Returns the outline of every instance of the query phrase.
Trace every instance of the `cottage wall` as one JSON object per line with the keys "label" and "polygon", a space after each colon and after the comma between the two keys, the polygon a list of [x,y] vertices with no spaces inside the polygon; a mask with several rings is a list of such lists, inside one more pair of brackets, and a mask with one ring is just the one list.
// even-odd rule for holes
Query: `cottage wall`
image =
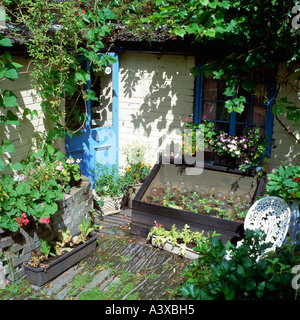
{"label": "cottage wall", "polygon": [[[120,53],[119,120],[119,145],[121,150],[138,141],[147,148],[146,161],[153,165],[164,150],[168,150],[171,141],[171,145],[176,145],[181,139],[177,129],[183,129],[186,117],[193,114],[194,98],[194,77],[190,73],[191,68],[195,66],[195,57],[186,55],[139,53]],[[2,92],[6,89],[12,90],[17,95],[20,111],[17,113],[21,126],[9,125],[0,130],[0,139],[8,139],[15,145],[15,153],[11,154],[15,163],[26,158],[31,148],[41,144],[39,132],[44,132],[48,129],[50,124],[45,120],[40,104],[41,100],[36,91],[30,87],[29,59],[19,57],[13,59],[24,66],[20,71],[19,77],[16,81],[2,80],[1,85]],[[275,117],[273,128],[273,146],[270,158],[265,165],[266,170],[270,172],[278,167],[280,163],[296,165],[300,163],[300,143],[296,143],[295,138],[284,129]],[[300,81],[294,73],[284,83],[279,92],[279,98],[288,97],[289,101],[297,102],[299,98],[299,89]],[[278,117],[286,127],[300,140],[300,125],[286,119],[285,115]],[[38,111],[38,116],[31,120],[29,114],[23,119],[22,115],[25,108]],[[283,79],[287,72],[284,64],[279,66],[278,79]],[[119,162],[121,167],[126,167],[124,152],[120,152]],[[61,140],[57,145],[64,152],[64,144]]]}
{"label": "cottage wall", "polygon": [[[300,124],[286,119],[286,113],[278,117],[280,121],[274,118],[273,133],[273,147],[271,153],[271,157],[265,165],[267,172],[270,172],[278,167],[281,163],[285,165],[300,165],[300,142],[297,143],[296,139],[300,140]],[[291,74],[284,82],[278,94],[278,99],[287,97],[289,101],[299,105],[300,93],[300,77],[295,74]],[[286,78],[288,71],[285,65],[281,64],[279,67],[277,78],[281,80]],[[292,135],[286,131],[281,124],[280,120],[286,128],[291,131]]]}
{"label": "cottage wall", "polygon": [[[159,154],[169,146],[166,140],[171,141],[176,145],[181,141],[181,137],[177,130],[185,127],[184,123],[187,116],[193,113],[194,95],[194,82],[195,78],[190,73],[191,68],[195,66],[195,58],[192,56],[178,55],[141,53],[124,53],[120,55],[120,76],[119,99],[119,144],[121,149],[126,147],[131,144],[136,144],[137,141],[147,147],[146,160],[153,165],[158,160]],[[126,163],[124,153],[120,152],[120,165],[124,167]]]}
{"label": "cottage wall", "polygon": [[[14,61],[23,65],[21,69],[17,80],[13,81],[7,80],[2,80],[0,85],[2,93],[5,89],[13,91],[17,98],[19,110],[16,114],[19,118],[20,126],[12,125],[4,126],[6,127],[1,126],[0,135],[0,140],[6,139],[12,142],[15,148],[15,153],[11,154],[13,162],[17,162],[23,159],[26,159],[31,148],[38,146],[41,142],[40,134],[37,132],[45,132],[50,124],[45,119],[41,107],[41,99],[35,89],[32,89],[31,84],[30,71],[32,67],[30,64],[30,60],[22,57],[13,57]],[[28,107],[31,111],[36,110],[38,113],[38,117],[35,116],[31,121],[29,114],[23,119],[23,111]],[[62,142],[57,145],[64,150]],[[4,154],[4,159],[7,159],[8,154]],[[15,107],[11,109],[15,114]],[[4,111],[0,110],[0,114]],[[6,108],[7,110],[11,108]]]}

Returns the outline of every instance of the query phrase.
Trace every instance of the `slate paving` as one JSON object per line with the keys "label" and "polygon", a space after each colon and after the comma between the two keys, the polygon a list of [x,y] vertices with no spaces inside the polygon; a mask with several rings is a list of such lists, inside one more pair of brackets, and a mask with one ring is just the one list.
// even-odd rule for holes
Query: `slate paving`
{"label": "slate paving", "polygon": [[179,286],[182,282],[182,272],[192,261],[153,247],[145,238],[130,234],[131,209],[122,210],[119,214],[102,217],[95,212],[94,217],[94,223],[98,228],[99,234],[96,251],[52,281],[41,287],[30,285],[25,280],[22,289],[12,294],[11,290],[0,291],[0,300],[106,300],[176,300],[181,298],[176,294]]}

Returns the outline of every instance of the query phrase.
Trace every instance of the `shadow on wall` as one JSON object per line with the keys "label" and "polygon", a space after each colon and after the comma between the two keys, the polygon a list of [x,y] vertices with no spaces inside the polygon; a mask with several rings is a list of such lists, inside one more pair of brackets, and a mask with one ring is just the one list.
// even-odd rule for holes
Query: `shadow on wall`
{"label": "shadow on wall", "polygon": [[[300,161],[300,120],[296,123],[291,120],[287,120],[285,113],[284,115],[278,116],[279,122],[275,116],[273,131],[273,147],[271,153],[271,157],[266,166],[267,172],[277,168],[281,163],[288,166],[291,165],[299,165]],[[283,82],[283,84],[279,91],[278,98],[282,98],[287,97],[288,101],[294,103],[290,105],[299,105],[300,93],[300,80],[299,73],[293,73],[289,77],[290,71],[284,64],[280,64],[277,79],[278,82]],[[289,66],[294,70],[300,65],[294,65]],[[286,131],[290,131],[290,134]]]}
{"label": "shadow on wall", "polygon": [[[38,133],[45,130],[45,125],[40,113],[40,99],[36,93],[36,91],[31,88],[30,83],[31,81],[29,72],[20,73],[18,79],[14,81],[5,80],[1,82],[1,88],[3,92],[6,89],[14,92],[16,94],[19,111],[14,108],[6,108],[6,113],[9,109],[17,115],[20,125],[8,125],[3,127],[0,131],[0,140],[6,139],[12,142],[15,148],[15,152],[10,154],[12,163],[14,163],[27,158],[33,146],[38,146],[41,142],[41,135]],[[30,115],[23,117],[23,113],[26,108],[30,109],[31,111],[36,110],[38,111],[39,115],[38,117],[34,116],[31,120]],[[21,72],[26,70],[28,63],[28,61],[24,59],[14,59],[25,67],[21,68]],[[8,159],[9,155],[4,153],[4,159]]]}
{"label": "shadow on wall", "polygon": [[[194,64],[194,58],[189,56],[146,54],[139,53],[132,57],[134,64],[124,66],[124,73],[122,78],[124,99],[127,103],[127,107],[131,112],[130,114],[133,133],[139,135],[143,135],[147,137],[152,145],[152,148],[161,149],[171,145],[178,145],[178,141],[181,140],[181,136],[176,136],[176,132],[184,128],[184,122],[187,116],[193,113],[194,95],[194,77],[189,73]],[[172,131],[173,134],[168,134]]]}

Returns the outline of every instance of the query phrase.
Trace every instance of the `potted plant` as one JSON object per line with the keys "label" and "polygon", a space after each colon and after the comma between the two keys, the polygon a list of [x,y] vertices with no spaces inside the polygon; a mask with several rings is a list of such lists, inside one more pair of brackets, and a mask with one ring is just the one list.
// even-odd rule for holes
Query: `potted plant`
{"label": "potted plant", "polygon": [[80,227],[80,232],[72,236],[67,228],[63,231],[59,230],[56,238],[53,242],[49,243],[42,239],[40,239],[41,245],[40,252],[33,250],[31,254],[31,259],[23,264],[28,281],[32,284],[41,286],[50,281],[68,269],[91,253],[96,249],[96,241],[98,234],[93,231],[93,227],[91,225],[91,219],[84,218]]}
{"label": "potted plant", "polygon": [[[205,237],[203,232],[195,232],[191,231],[189,225],[186,224],[182,230],[176,228],[175,223],[169,231],[165,229],[163,225],[154,221],[155,225],[151,228],[146,240],[150,240],[153,246],[161,248],[166,251],[174,253],[189,259],[198,259],[199,255],[192,249],[197,246],[197,241],[203,242],[208,240],[209,236],[209,232]],[[213,232],[212,236],[217,236],[220,234]]]}
{"label": "potted plant", "polygon": [[300,166],[288,166],[280,165],[278,169],[276,169],[274,173],[266,174],[269,179],[266,185],[267,193],[271,196],[275,196],[283,198],[287,202],[289,203],[291,210],[291,224],[289,232],[293,239],[297,239],[297,234],[299,233],[300,221],[299,207],[300,191]]}
{"label": "potted plant", "polygon": [[95,201],[95,207],[100,211],[102,215],[109,215],[121,212],[121,205],[124,194],[124,178],[119,174],[119,170],[116,165],[108,166],[110,165],[97,164],[95,172],[95,189],[93,189],[93,196]]}
{"label": "potted plant", "polygon": [[124,180],[127,190],[125,202],[129,208],[132,208],[132,202],[141,186],[143,182],[149,174],[151,170],[151,165],[145,163],[145,148],[138,144],[125,149],[127,166],[125,170],[124,176]]}

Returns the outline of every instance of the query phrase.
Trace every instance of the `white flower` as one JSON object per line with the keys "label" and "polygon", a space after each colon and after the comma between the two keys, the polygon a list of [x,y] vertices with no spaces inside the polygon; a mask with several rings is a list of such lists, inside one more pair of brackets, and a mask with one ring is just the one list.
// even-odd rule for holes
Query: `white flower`
{"label": "white flower", "polygon": [[74,159],[72,158],[68,158],[66,161],[67,164],[71,164],[74,163]]}
{"label": "white flower", "polygon": [[106,67],[105,70],[105,74],[107,75],[111,74],[111,70],[112,71],[110,67]]}
{"label": "white flower", "polygon": [[80,163],[82,159],[77,159],[76,162],[77,163],[79,164]]}

